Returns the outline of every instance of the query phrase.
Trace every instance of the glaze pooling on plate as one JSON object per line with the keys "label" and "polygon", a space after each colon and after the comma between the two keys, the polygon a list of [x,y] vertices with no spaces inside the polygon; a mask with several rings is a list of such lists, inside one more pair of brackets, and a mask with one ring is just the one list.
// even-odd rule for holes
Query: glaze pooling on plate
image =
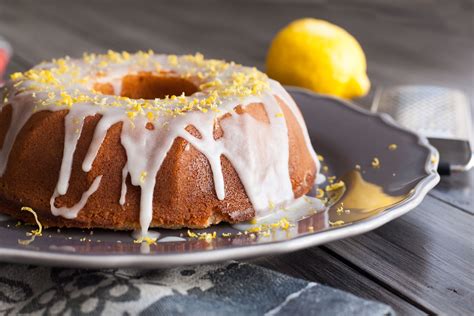
{"label": "glaze pooling on plate", "polygon": [[[71,207],[55,207],[55,199],[67,193],[71,175],[74,154],[81,135],[85,119],[90,116],[101,115],[82,165],[83,172],[89,172],[108,131],[114,124],[122,122],[121,143],[126,151],[127,161],[122,173],[122,188],[119,204],[124,205],[126,201],[126,180],[129,174],[132,184],[140,187],[140,218],[141,234],[146,237],[153,215],[153,195],[157,174],[175,138],[182,137],[207,158],[211,167],[216,194],[219,200],[225,199],[224,179],[221,164],[221,155],[225,156],[235,169],[258,216],[271,204],[284,205],[294,199],[289,172],[289,144],[287,127],[278,99],[283,100],[297,119],[305,138],[307,148],[317,165],[318,161],[310,142],[303,119],[293,100],[280,84],[270,79],[256,69],[216,60],[205,60],[201,54],[183,56],[163,55],[141,52],[133,54],[109,52],[105,55],[85,55],[83,59],[60,59],[40,65],[24,73],[15,73],[7,86],[5,100],[2,107],[8,104],[13,105],[11,123],[0,152],[0,176],[5,172],[9,155],[18,133],[35,112],[68,110],[65,120],[65,137],[62,161],[57,184],[50,202],[52,215],[74,219],[100,185],[102,175],[98,175],[78,203]],[[165,74],[188,79],[198,84],[200,90],[190,95],[170,96],[160,99],[133,99],[121,96],[123,78],[128,75],[142,73]],[[215,139],[213,135],[214,124],[224,113],[234,113],[239,105],[244,106],[257,102],[264,106],[269,124],[258,121],[248,114],[232,115],[220,123],[223,133],[222,137]],[[97,85],[111,85],[112,95],[104,95],[94,90]],[[202,137],[194,137],[186,128],[192,125]]]}
{"label": "glaze pooling on plate", "polygon": [[[275,207],[271,210],[259,216],[251,222],[238,223],[231,226],[240,231],[251,231],[253,230],[259,233],[263,230],[264,231],[287,234],[289,229],[294,229],[298,227],[297,223],[306,218],[326,210],[326,207],[320,199],[308,196],[303,196],[286,205]],[[329,224],[326,220],[323,224]],[[274,229],[276,228],[283,228],[281,229]]]}

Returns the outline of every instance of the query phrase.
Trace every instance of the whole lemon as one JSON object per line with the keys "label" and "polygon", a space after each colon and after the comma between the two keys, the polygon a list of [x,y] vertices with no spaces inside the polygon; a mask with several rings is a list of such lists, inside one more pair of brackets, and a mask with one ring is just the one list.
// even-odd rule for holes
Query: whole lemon
{"label": "whole lemon", "polygon": [[267,55],[266,66],[268,75],[284,84],[299,86],[310,89],[316,92],[328,94],[344,98],[352,98],[364,96],[370,90],[370,82],[366,73],[366,60],[365,55],[360,45],[355,38],[343,29],[326,21],[310,18],[295,20],[280,31],[273,40]]}

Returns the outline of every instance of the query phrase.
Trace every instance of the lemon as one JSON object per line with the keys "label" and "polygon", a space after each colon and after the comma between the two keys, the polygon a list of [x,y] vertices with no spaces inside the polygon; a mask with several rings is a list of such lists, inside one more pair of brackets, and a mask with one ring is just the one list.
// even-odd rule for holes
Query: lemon
{"label": "lemon", "polygon": [[343,29],[326,21],[310,18],[306,18],[294,21],[280,31],[273,40],[269,49],[266,62],[267,74],[272,78],[284,84],[299,86],[321,93],[328,94],[344,98],[352,98],[364,96],[370,90],[370,82],[366,73],[366,60],[365,55],[360,45],[355,38]]}

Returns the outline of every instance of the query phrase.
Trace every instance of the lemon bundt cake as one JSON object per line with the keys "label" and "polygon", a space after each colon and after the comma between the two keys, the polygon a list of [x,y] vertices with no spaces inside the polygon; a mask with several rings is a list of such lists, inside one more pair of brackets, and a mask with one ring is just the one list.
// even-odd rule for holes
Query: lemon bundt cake
{"label": "lemon bundt cake", "polygon": [[64,58],[41,64],[26,72],[13,74],[4,89],[0,117],[0,211],[22,220],[31,221],[30,215],[19,211],[22,206],[33,207],[44,226],[121,229],[141,229],[145,234],[149,227],[182,228],[203,228],[223,221],[233,223],[249,220],[275,205],[283,205],[308,192],[313,185],[317,170],[317,159],[310,143],[302,117],[293,100],[281,85],[255,69],[217,60],[206,60],[201,54],[180,56],[140,52],[133,54],[110,52],[103,55],[87,54],[81,59]]}

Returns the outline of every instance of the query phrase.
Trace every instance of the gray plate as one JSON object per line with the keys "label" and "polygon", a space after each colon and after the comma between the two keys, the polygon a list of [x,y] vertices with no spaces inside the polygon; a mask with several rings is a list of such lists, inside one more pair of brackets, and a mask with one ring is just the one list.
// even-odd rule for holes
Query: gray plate
{"label": "gray plate", "polygon": [[[326,175],[343,179],[346,184],[346,192],[339,191],[339,201],[327,210],[301,220],[295,226],[286,231],[278,230],[269,236],[246,234],[237,237],[235,229],[228,225],[220,225],[210,228],[208,232],[216,231],[217,237],[210,242],[187,237],[187,231],[159,230],[162,239],[168,236],[183,236],[182,241],[159,242],[151,245],[134,243],[129,232],[117,232],[102,230],[87,230],[69,229],[59,230],[51,229],[44,231],[42,236],[25,246],[17,241],[27,239],[26,234],[32,226],[18,225],[12,220],[0,220],[0,260],[5,261],[65,266],[90,267],[161,267],[204,263],[223,260],[276,254],[292,251],[363,233],[374,229],[402,215],[417,206],[430,189],[438,183],[439,177],[436,172],[438,153],[424,138],[397,126],[389,116],[370,113],[339,99],[314,94],[301,89],[291,88],[290,91],[304,115],[314,147],[324,157],[323,166],[327,166]],[[376,156],[380,162],[380,168],[375,168],[370,164]],[[397,144],[397,150],[388,150],[389,144]],[[350,212],[340,210],[341,201]],[[223,237],[221,233],[230,233],[232,237]]]}

